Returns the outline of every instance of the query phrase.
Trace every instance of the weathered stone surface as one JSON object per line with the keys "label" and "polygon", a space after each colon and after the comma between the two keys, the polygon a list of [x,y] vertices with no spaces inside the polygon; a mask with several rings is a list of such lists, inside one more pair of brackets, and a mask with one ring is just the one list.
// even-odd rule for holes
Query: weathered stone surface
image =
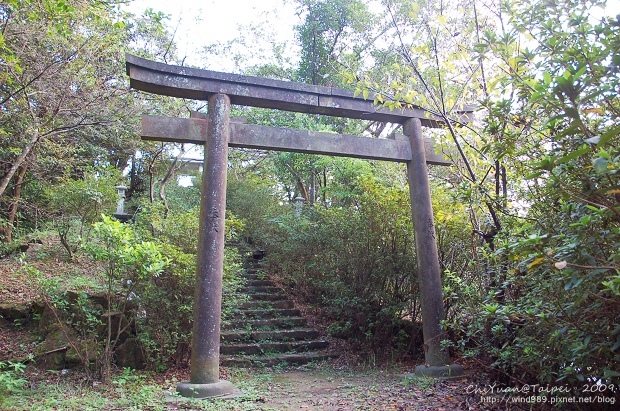
{"label": "weathered stone surface", "polygon": [[294,306],[291,300],[270,301],[270,299],[284,296],[283,290],[261,272],[257,263],[251,261],[251,268],[246,268],[245,278],[249,280],[240,292],[254,299],[257,294],[261,300],[250,301],[241,305],[234,314],[232,319],[225,324],[220,351],[222,358],[221,364],[229,366],[272,366],[282,364],[299,364],[331,358],[335,356],[324,352],[329,346],[329,342],[316,338],[319,334],[317,330],[309,328],[307,319],[303,317],[299,309],[289,308],[274,308]]}
{"label": "weathered stone surface", "polygon": [[60,324],[54,324],[50,326],[49,331],[43,343],[38,346],[35,350],[36,365],[42,369],[53,370],[60,370],[66,367],[65,357],[66,353],[70,346],[72,341],[77,341],[76,334],[70,327]]}
{"label": "weathered stone surface", "polygon": [[289,329],[295,327],[306,327],[308,323],[306,319],[302,317],[286,317],[284,318],[260,319],[250,319],[234,320],[229,323],[229,327],[237,329]]}
{"label": "weathered stone surface", "polygon": [[417,377],[446,379],[462,377],[464,375],[464,371],[462,366],[457,364],[451,364],[453,365],[436,366],[420,365],[416,367],[413,376]]}
{"label": "weathered stone surface", "polygon": [[274,294],[266,293],[264,294],[252,294],[251,297],[253,300],[262,301],[280,301],[285,300],[288,298],[286,295],[280,294]]}
{"label": "weathered stone surface", "polygon": [[134,337],[129,338],[115,350],[116,364],[122,368],[128,367],[132,369],[140,370],[145,368],[146,362],[142,345],[138,339]]}
{"label": "weathered stone surface", "polygon": [[425,351],[425,363],[431,366],[443,366],[450,363],[450,358],[446,349],[440,345],[445,336],[441,322],[445,319],[445,314],[442,293],[441,268],[439,262],[429,180],[425,162],[424,145],[421,124],[418,119],[409,119],[403,125],[404,134],[408,136],[410,140],[412,159],[407,165],[407,171],[412,209],[412,217],[414,228],[418,267],[418,280],[421,299],[421,311],[423,322],[423,331]]}
{"label": "weathered stone surface", "polygon": [[235,319],[253,318],[260,319],[264,319],[284,317],[300,317],[301,313],[299,309],[261,309],[257,310],[251,310],[237,311],[233,314]]}
{"label": "weathered stone surface", "polygon": [[247,301],[241,304],[240,308],[245,309],[264,309],[268,308],[279,309],[293,309],[294,305],[293,301],[289,300],[277,301],[264,301],[257,300],[253,301]]}
{"label": "weathered stone surface", "polygon": [[271,356],[253,357],[243,357],[239,358],[229,357],[223,357],[221,362],[222,366],[239,366],[243,367],[256,366],[274,367],[283,363],[290,365],[306,364],[310,362],[325,361],[337,357],[337,355],[331,354],[307,353],[300,353],[298,354],[287,354]]}
{"label": "weathered stone surface", "polygon": [[58,319],[53,308],[45,304],[43,310],[41,313],[38,322],[37,329],[37,333],[41,336],[46,336],[50,331],[53,326],[58,324]]}
{"label": "weathered stone surface", "polygon": [[[224,242],[225,210],[230,112],[230,100],[225,94],[216,94],[209,97],[209,123],[207,132],[208,138],[205,149],[200,212],[198,248],[195,290],[195,299],[192,335],[192,345],[189,383],[179,384],[178,391],[184,396],[190,396],[186,390],[188,384],[199,386],[206,385],[214,387],[223,382],[219,380],[219,356],[223,267],[224,263]],[[206,394],[211,388],[204,388]],[[230,389],[232,393],[232,384],[228,383]],[[202,391],[202,386],[195,389]]]}
{"label": "weathered stone surface", "polygon": [[217,382],[202,384],[198,383],[182,382],[177,385],[177,391],[182,397],[206,399],[207,398],[218,398],[232,395],[236,388],[229,381],[221,380],[215,381]]}
{"label": "weathered stone surface", "polygon": [[221,335],[222,340],[227,342],[234,341],[250,340],[255,341],[267,340],[280,341],[287,341],[296,340],[313,339],[317,338],[319,335],[318,331],[313,329],[294,329],[292,330],[255,331],[246,331],[242,330],[234,331],[224,331]]}
{"label": "weathered stone surface", "polygon": [[27,322],[31,318],[32,310],[32,304],[10,303],[0,303],[0,317],[10,322],[18,321],[23,322]]}
{"label": "weathered stone surface", "polygon": [[85,340],[81,341],[77,341],[67,349],[65,356],[65,362],[66,368],[72,368],[78,366],[82,366],[86,363],[90,363],[94,361],[98,358],[98,342],[91,340]]}
{"label": "weathered stone surface", "polygon": [[[396,137],[394,139],[374,138],[314,131],[306,131],[287,128],[231,123],[231,131],[229,145],[233,147],[329,155],[376,160],[403,162],[410,161],[411,156],[408,140]],[[204,120],[166,117],[142,116],[142,138],[146,140],[159,141],[173,141],[181,143],[203,144],[207,141],[206,130],[208,122]],[[438,165],[449,165],[452,164],[440,155],[435,154],[433,140],[425,140],[426,163]],[[263,257],[254,252],[253,257],[257,260]]]}
{"label": "weathered stone surface", "polygon": [[257,286],[255,287],[264,286],[268,286],[274,283],[268,280],[258,279],[252,279],[252,277],[248,276],[246,277],[249,278],[249,279],[247,283],[248,286]]}
{"label": "weathered stone surface", "polygon": [[321,350],[326,348],[330,345],[327,341],[319,340],[314,340],[310,341],[278,342],[254,343],[242,343],[226,345],[222,345],[220,349],[221,355],[264,355],[268,353],[294,353],[305,352],[315,350]]}
{"label": "weathered stone surface", "polygon": [[[318,86],[309,84],[224,73],[159,63],[127,54],[125,59],[131,87],[148,92],[176,97],[205,100],[216,93],[223,93],[228,95],[232,104],[242,105],[333,116],[397,123],[401,123],[407,119],[418,118],[427,126],[438,126],[443,120],[420,107],[405,107],[393,110],[374,106],[374,94],[365,99],[361,96],[355,97],[353,91],[332,87]],[[455,121],[468,121],[467,116],[459,116]],[[467,107],[462,114],[472,113],[472,108]]]}
{"label": "weathered stone surface", "polygon": [[[118,344],[121,344],[125,341],[132,335],[134,331],[128,321],[127,317],[120,311],[113,310],[109,312],[105,312],[100,316],[101,324],[97,329],[97,334],[100,340],[105,341],[108,337],[108,323],[111,322],[111,339],[114,340],[118,337]],[[118,327],[120,322],[120,328]]]}

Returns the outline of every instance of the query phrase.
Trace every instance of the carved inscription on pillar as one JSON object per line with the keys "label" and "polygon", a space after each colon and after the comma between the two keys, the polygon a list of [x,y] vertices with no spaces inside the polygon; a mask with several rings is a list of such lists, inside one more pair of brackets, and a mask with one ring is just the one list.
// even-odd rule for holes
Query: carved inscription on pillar
{"label": "carved inscription on pillar", "polygon": [[208,228],[209,232],[219,232],[219,212],[217,208],[215,207],[211,207],[211,208],[208,215]]}

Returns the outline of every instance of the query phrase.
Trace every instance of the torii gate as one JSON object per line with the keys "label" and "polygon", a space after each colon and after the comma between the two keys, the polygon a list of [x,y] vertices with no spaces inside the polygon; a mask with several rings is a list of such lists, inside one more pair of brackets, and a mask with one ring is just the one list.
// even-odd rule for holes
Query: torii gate
{"label": "torii gate", "polygon": [[[195,143],[205,145],[202,185],[190,375],[190,381],[180,383],[176,389],[184,397],[205,398],[230,395],[235,389],[230,382],[219,379],[219,354],[224,241],[224,229],[228,147],[241,147],[320,154],[400,162],[406,162],[412,208],[422,312],[425,364],[416,367],[416,374],[437,377],[462,375],[462,367],[451,364],[449,355],[440,345],[443,333],[441,323],[445,317],[442,295],[441,275],[437,249],[429,183],[426,164],[450,164],[432,152],[432,141],[423,140],[422,126],[437,127],[442,120],[419,108],[405,108],[392,111],[375,107],[373,102],[353,95],[351,91],[335,88],[224,73],[164,64],[126,54],[126,66],[132,88],[157,94],[208,101],[207,117],[194,114],[190,119],[169,118],[144,116],[142,120],[142,138],[152,140]],[[388,140],[245,124],[230,118],[230,104],[234,104],[324,115],[398,123],[403,125],[404,134]]]}

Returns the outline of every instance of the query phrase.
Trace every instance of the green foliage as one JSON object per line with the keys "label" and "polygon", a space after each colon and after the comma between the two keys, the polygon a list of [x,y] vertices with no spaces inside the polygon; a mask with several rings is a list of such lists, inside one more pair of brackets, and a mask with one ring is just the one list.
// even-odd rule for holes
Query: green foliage
{"label": "green foliage", "polygon": [[184,364],[188,361],[194,298],[195,255],[185,253],[175,246],[164,243],[161,250],[170,260],[169,266],[159,275],[142,284],[136,292],[140,299],[144,314],[136,319],[139,332],[138,336],[144,347],[149,367],[157,370],[165,367],[170,363],[179,365]]}
{"label": "green foliage", "polygon": [[2,242],[0,244],[0,259],[8,256],[18,251],[20,247],[20,241],[15,240],[13,241],[8,243]]}
{"label": "green foliage", "polygon": [[[104,382],[108,382],[110,378],[113,353],[122,335],[128,331],[135,320],[137,315],[134,299],[138,296],[137,292],[142,284],[149,281],[153,277],[159,276],[170,263],[170,259],[163,255],[161,247],[152,241],[140,241],[131,226],[122,223],[102,215],[102,221],[94,224],[95,241],[85,247],[90,256],[104,263],[103,277],[107,286],[107,318],[106,323],[107,331],[103,349],[99,360],[101,377]],[[120,315],[119,319],[113,324],[112,315]]]}
{"label": "green foliage", "polygon": [[[0,3],[0,58],[2,62],[0,100],[3,110],[0,114],[0,223],[0,240],[10,242],[13,228],[26,231],[37,228],[48,202],[43,193],[60,181],[64,184],[81,179],[92,167],[103,168],[107,166],[122,170],[138,145],[139,116],[145,109],[165,111],[164,99],[144,101],[134,93],[128,93],[122,56],[128,50],[150,57],[157,55],[175,56],[161,13],[139,17],[121,12],[118,1],[83,1],[73,2],[52,0],[20,1]],[[67,240],[66,249],[77,249],[76,241]]]}
{"label": "green foliage", "polygon": [[[490,266],[506,273],[504,281],[486,295],[474,290],[467,291],[478,301],[483,297],[483,304],[469,313],[459,329],[466,334],[461,347],[467,354],[487,357],[506,382],[511,376],[521,381],[552,383],[559,381],[577,386],[584,380],[618,381],[617,365],[620,360],[620,326],[617,315],[620,305],[616,286],[619,272],[620,216],[617,181],[619,134],[618,66],[615,62],[618,48],[619,23],[617,17],[598,20],[588,17],[592,4],[568,1],[550,8],[519,2],[506,4],[510,22],[502,34],[486,33],[477,49],[494,56],[508,74],[497,79],[502,93],[493,93],[485,103],[489,111],[486,131],[502,138],[488,147],[519,175],[527,177],[522,185],[515,188],[522,204],[516,211],[529,220],[504,235]],[[537,38],[522,48],[521,38]]]}
{"label": "green foliage", "polygon": [[4,403],[7,396],[13,393],[20,392],[27,383],[28,381],[22,377],[25,367],[25,365],[21,363],[10,362],[0,362],[0,406]]}
{"label": "green foliage", "polygon": [[78,384],[77,376],[71,375],[67,378],[61,378],[57,376],[50,376],[57,379],[54,384],[32,384],[28,387],[7,397],[2,409],[13,411],[29,410],[44,411],[55,409],[60,409],[68,411],[93,411],[105,409],[164,411],[167,407],[161,392],[162,388],[154,381],[143,374],[136,374],[130,370],[124,369],[121,374],[115,375],[111,386],[98,386],[93,388],[92,384]]}
{"label": "green foliage", "polygon": [[[350,49],[360,40],[356,36],[360,36],[368,29],[373,19],[367,9],[367,5],[363,1],[339,0],[298,0],[300,12],[305,12],[304,22],[296,28],[298,40],[301,45],[301,60],[298,72],[299,80],[313,84],[326,84],[338,81],[333,60],[335,56],[341,57],[346,52],[351,53]],[[349,44],[344,43],[347,39]]]}
{"label": "green foliage", "polygon": [[354,206],[326,208],[319,206],[307,210],[299,217],[292,213],[283,215],[273,220],[270,232],[265,236],[270,269],[286,281],[300,298],[307,302],[322,307],[325,315],[332,323],[330,330],[334,335],[351,339],[363,347],[374,350],[381,355],[396,355],[392,348],[404,353],[417,350],[421,347],[411,347],[413,334],[418,333],[419,307],[415,260],[413,254],[412,228],[408,203],[408,193],[403,190],[387,188],[371,178],[358,179],[357,186],[360,193]]}
{"label": "green foliage", "polygon": [[476,36],[475,29],[483,30],[492,24],[493,18],[477,19],[477,2],[465,3],[458,1],[436,1],[416,2],[397,0],[383,1],[382,21],[372,28],[384,34],[376,36],[382,40],[367,46],[370,57],[361,61],[365,64],[353,66],[346,79],[356,87],[355,93],[366,99],[371,98],[377,104],[393,110],[405,107],[421,107],[441,117],[452,118],[463,105],[476,101],[486,86],[479,76],[480,67],[474,63],[476,57],[468,52],[475,43]]}
{"label": "green foliage", "polygon": [[106,264],[105,276],[109,283],[116,281],[126,281],[137,282],[160,274],[170,261],[163,256],[159,246],[152,241],[144,241],[138,242],[135,233],[130,226],[106,216],[102,215],[102,221],[93,225],[95,235],[98,241],[84,247],[94,259],[102,261]]}
{"label": "green foliage", "polygon": [[[482,119],[465,128],[455,124],[432,135],[461,156],[450,171],[432,171],[437,238],[440,254],[450,345],[493,366],[499,379],[533,382],[576,384],[590,378],[618,383],[620,356],[620,264],[619,151],[620,23],[617,17],[593,18],[592,8],[606,3],[571,0],[538,3],[516,0],[488,3],[384,1],[383,21],[370,13],[364,1],[297,0],[302,21],[296,30],[302,53],[298,70],[276,64],[254,67],[252,73],[325,85],[351,83],[360,95],[390,109],[420,105],[446,120],[454,117],[462,103],[479,102]],[[138,110],[158,113],[181,110],[154,98],[143,107],[126,91],[118,56],[127,46],[145,56],[172,57],[163,14],[150,10],[140,18],[116,13],[110,2],[10,1],[0,4],[0,57],[5,69],[0,75],[2,111],[0,118],[0,228],[8,241],[12,227],[38,228],[41,205],[51,205],[62,241],[70,255],[89,235],[90,225],[112,201],[113,184],[85,171],[95,163],[123,168],[134,151]],[[419,332],[420,308],[408,201],[401,170],[362,161],[293,154],[267,154],[233,150],[228,198],[227,241],[235,242],[240,234],[266,247],[270,267],[306,301],[323,307],[332,334],[349,338],[378,353],[420,351],[415,337]],[[136,228],[106,219],[94,226],[95,239],[85,246],[91,256],[104,262],[108,304],[99,308],[83,293],[68,296],[56,282],[44,283],[51,303],[84,339],[95,332],[104,310],[118,309],[134,325],[152,366],[187,362],[193,298],[198,214],[197,188],[170,187],[168,205],[155,202],[155,186],[162,187],[170,151],[161,144],[145,144],[130,178],[148,183],[150,202],[142,205]],[[373,127],[353,121],[258,109],[238,110],[253,123],[321,131],[381,134],[384,126]],[[240,259],[235,250],[226,249],[224,273],[224,320],[237,303],[233,293],[240,285]],[[301,216],[295,216],[289,203],[299,195],[310,200]],[[106,364],[118,337],[108,326]],[[20,376],[0,366],[0,380]],[[131,379],[129,373],[115,380],[122,390]],[[2,246],[2,253],[12,252],[17,242]],[[279,62],[284,60],[277,44],[273,48]],[[11,214],[12,205],[20,204],[21,214]]]}
{"label": "green foliage", "polygon": [[82,179],[67,179],[55,185],[49,187],[44,191],[49,200],[50,213],[52,214],[53,223],[57,231],[61,242],[71,259],[81,244],[88,241],[92,225],[102,213],[111,213],[118,197],[115,187],[119,177],[118,172],[112,168],[99,173],[93,171],[89,173]]}
{"label": "green foliage", "polygon": [[[167,214],[162,203],[145,203],[142,207],[137,219],[137,229],[139,234],[156,242],[168,265],[156,276],[149,276],[147,280],[136,285],[135,294],[139,296],[142,313],[135,320],[139,331],[138,336],[145,350],[149,367],[156,369],[165,369],[169,364],[186,365],[189,360],[193,313],[199,219],[199,208],[195,207],[187,211],[171,209]],[[222,318],[225,322],[232,311],[241,302],[235,292],[243,285],[241,258],[236,248],[225,247],[224,258]],[[227,242],[237,242],[237,235],[244,230],[243,222],[227,212],[225,237]]]}
{"label": "green foliage", "polygon": [[227,184],[227,213],[230,213],[241,218],[243,223],[242,229],[237,231],[244,237],[250,239],[255,239],[260,235],[260,231],[264,224],[264,221],[277,215],[279,208],[273,184],[267,179],[261,178],[257,176],[251,176],[240,178],[233,176],[229,176]]}

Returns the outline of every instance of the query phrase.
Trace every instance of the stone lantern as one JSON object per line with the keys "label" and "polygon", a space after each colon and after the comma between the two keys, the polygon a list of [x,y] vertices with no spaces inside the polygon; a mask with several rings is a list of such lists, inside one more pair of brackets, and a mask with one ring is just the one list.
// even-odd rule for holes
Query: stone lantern
{"label": "stone lantern", "polygon": [[125,213],[124,208],[124,204],[127,187],[123,185],[116,186],[119,199],[118,200],[116,212],[114,213],[114,217],[120,221],[125,222],[131,219],[132,215]]}
{"label": "stone lantern", "polygon": [[298,196],[293,200],[295,201],[295,205],[296,215],[299,216],[301,215],[303,207],[305,200],[302,196]]}

